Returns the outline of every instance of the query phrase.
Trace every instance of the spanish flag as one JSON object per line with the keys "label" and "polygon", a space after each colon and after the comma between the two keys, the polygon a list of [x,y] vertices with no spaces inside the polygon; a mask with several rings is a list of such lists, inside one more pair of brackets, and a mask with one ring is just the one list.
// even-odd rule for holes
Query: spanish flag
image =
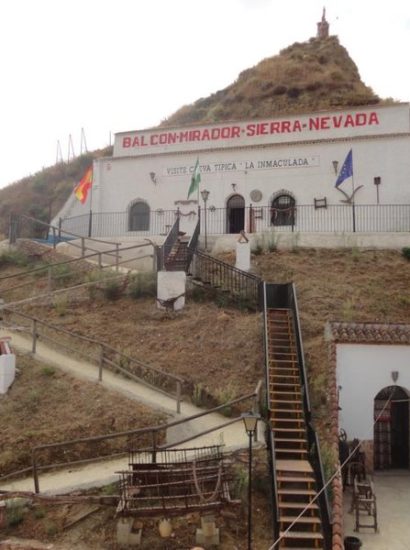
{"label": "spanish flag", "polygon": [[74,187],[74,193],[77,199],[83,204],[87,201],[88,192],[92,185],[93,179],[93,169],[91,165],[85,173],[83,177],[78,184]]}

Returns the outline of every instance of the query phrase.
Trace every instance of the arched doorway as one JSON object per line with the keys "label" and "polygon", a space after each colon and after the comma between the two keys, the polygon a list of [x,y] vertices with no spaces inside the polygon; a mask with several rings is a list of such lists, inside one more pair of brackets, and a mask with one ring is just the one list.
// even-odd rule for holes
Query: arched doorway
{"label": "arched doorway", "polygon": [[274,226],[295,226],[295,198],[286,192],[282,192],[273,198],[271,206],[271,224]]}
{"label": "arched doorway", "polygon": [[374,465],[375,469],[388,469],[409,468],[409,397],[407,391],[398,386],[391,386],[385,388],[378,393],[374,401],[374,420],[378,419],[374,427]]}
{"label": "arched doorway", "polygon": [[131,205],[129,209],[128,230],[131,231],[145,231],[149,230],[150,222],[150,207],[146,202],[141,200],[137,200]]}
{"label": "arched doorway", "polygon": [[227,202],[227,232],[235,234],[238,233],[244,229],[245,217],[245,202],[244,198],[240,195],[236,194],[236,195],[231,196]]}

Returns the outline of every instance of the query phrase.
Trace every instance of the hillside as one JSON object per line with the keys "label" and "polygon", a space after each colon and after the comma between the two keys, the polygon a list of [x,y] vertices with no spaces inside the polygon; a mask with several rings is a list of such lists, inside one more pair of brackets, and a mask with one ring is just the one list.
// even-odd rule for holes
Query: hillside
{"label": "hillside", "polygon": [[112,147],[87,153],[76,158],[68,163],[60,163],[44,169],[32,175],[26,177],[0,190],[0,234],[6,235],[9,219],[11,213],[28,215],[48,223],[61,208],[76,184],[81,178],[93,159],[103,156],[109,156],[112,152]]}
{"label": "hillside", "polygon": [[[308,42],[294,44],[284,49],[276,56],[262,60],[259,64],[240,73],[236,81],[226,88],[182,108],[162,122],[162,126],[212,122],[230,119],[259,118],[276,114],[340,108],[344,107],[379,103],[380,99],[361,80],[357,67],[335,35],[324,39],[311,38]],[[79,157],[67,164],[59,164],[42,170],[0,190],[0,233],[6,234],[10,213],[24,213],[47,222],[56,215],[83,174],[91,159],[112,154],[112,148],[108,147]]]}

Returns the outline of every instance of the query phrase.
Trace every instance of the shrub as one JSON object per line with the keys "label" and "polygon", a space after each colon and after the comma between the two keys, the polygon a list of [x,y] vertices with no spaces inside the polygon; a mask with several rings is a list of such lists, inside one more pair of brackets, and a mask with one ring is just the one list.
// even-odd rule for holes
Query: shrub
{"label": "shrub", "polygon": [[58,530],[58,528],[57,526],[54,522],[50,521],[46,521],[44,527],[46,534],[51,537],[57,534]]}
{"label": "shrub", "polygon": [[69,264],[60,264],[52,267],[51,272],[52,279],[56,281],[56,287],[63,287],[68,284],[72,279],[74,274]]}
{"label": "shrub", "polygon": [[410,247],[405,247],[403,248],[402,249],[402,256],[408,260],[409,262],[410,260]]}
{"label": "shrub", "polygon": [[193,404],[199,407],[203,406],[204,402],[204,388],[202,384],[198,383],[199,384],[195,384],[193,390],[191,399]]}
{"label": "shrub", "polygon": [[[215,397],[218,405],[222,405],[231,401],[236,398],[236,391],[232,385],[233,384],[228,384],[225,386],[221,386],[216,388],[214,394],[215,392]],[[220,410],[223,415],[228,417],[232,415],[232,406],[227,406]]]}
{"label": "shrub", "polygon": [[54,367],[50,366],[44,366],[41,371],[43,375],[48,377],[52,377],[54,376],[56,371]]}
{"label": "shrub", "polygon": [[26,254],[19,250],[13,249],[9,249],[11,250],[3,251],[0,255],[0,268],[8,265],[12,265],[21,266],[21,267],[26,266],[30,263],[28,258]]}
{"label": "shrub", "polygon": [[58,316],[62,317],[67,313],[68,303],[68,297],[64,295],[65,296],[61,295],[59,296],[55,296],[54,298],[53,305],[54,309],[58,315]]}
{"label": "shrub", "polygon": [[274,96],[275,95],[281,95],[286,94],[287,90],[287,86],[283,85],[278,85],[274,87],[272,92]]}
{"label": "shrub", "polygon": [[13,506],[9,508],[7,508],[6,515],[6,521],[8,526],[11,527],[19,525],[23,520],[24,518],[24,510],[23,506]]}
{"label": "shrub", "polygon": [[111,301],[114,301],[120,298],[122,291],[121,287],[121,283],[117,280],[109,280],[104,283],[103,291],[105,298]]}
{"label": "shrub", "polygon": [[290,88],[289,88],[287,92],[288,97],[291,98],[296,98],[300,96],[301,91],[298,87],[294,86]]}
{"label": "shrub", "polygon": [[247,469],[241,466],[236,467],[234,472],[232,494],[233,492],[233,498],[239,499],[243,502],[246,502],[247,498],[248,478],[248,474]]}
{"label": "shrub", "polygon": [[128,285],[128,293],[131,298],[137,299],[143,297],[151,297],[156,296],[157,290],[157,282],[155,273],[138,273],[133,275]]}
{"label": "shrub", "polygon": [[33,515],[35,519],[41,519],[45,517],[46,513],[45,509],[41,507],[38,507],[33,510]]}

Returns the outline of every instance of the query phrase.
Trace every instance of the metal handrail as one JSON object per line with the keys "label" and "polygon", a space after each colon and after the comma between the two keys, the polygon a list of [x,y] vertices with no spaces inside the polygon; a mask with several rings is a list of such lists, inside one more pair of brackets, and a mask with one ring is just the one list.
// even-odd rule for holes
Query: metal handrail
{"label": "metal handrail", "polygon": [[[270,451],[270,471],[272,478],[273,494],[272,492],[273,502],[272,510],[273,530],[273,534],[275,541],[279,535],[279,531],[278,512],[279,508],[278,495],[278,490],[275,465],[274,466],[275,448],[273,433],[269,426],[268,444]],[[263,282],[263,308],[264,330],[264,344],[265,366],[265,375],[266,399],[267,409],[270,410],[269,381],[269,348],[267,312],[266,282]]]}
{"label": "metal handrail", "polygon": [[77,238],[75,239],[86,239],[90,241],[106,244],[113,245],[120,245],[123,243],[110,241],[105,241],[101,239],[97,239],[90,237],[86,237],[64,230],[60,228],[27,215],[21,214],[20,213],[19,217],[24,219],[29,220],[41,225],[46,226],[53,231],[53,236],[56,230],[60,236],[61,233]]}
{"label": "metal handrail", "polygon": [[[32,322],[32,328],[31,332],[32,338],[32,352],[35,353],[37,341],[40,335],[38,333],[38,326],[41,325],[47,328],[81,341],[97,346],[100,351],[98,358],[94,358],[98,363],[98,378],[100,382],[103,376],[104,363],[109,364],[109,356],[112,355],[136,365],[146,371],[163,379],[171,381],[176,386],[175,395],[171,396],[176,399],[176,409],[178,414],[180,411],[182,396],[182,387],[184,383],[184,379],[176,375],[169,373],[151,365],[148,365],[137,359],[133,358],[110,346],[98,340],[74,333],[40,319],[12,309],[2,305],[2,311],[24,318]],[[163,387],[154,384],[150,381],[145,381],[143,377],[136,376],[131,370],[121,365],[111,361],[116,369],[121,369],[129,376],[136,378],[145,384],[164,391]],[[77,347],[75,351],[90,360],[90,350],[88,346],[87,352],[83,352]],[[61,347],[67,347],[59,341],[43,335],[42,337],[51,341]],[[169,396],[169,392],[165,391]]]}
{"label": "metal handrail", "polygon": [[162,245],[159,249],[159,253],[157,259],[157,270],[160,271],[165,269],[165,265],[169,255],[172,249],[178,238],[179,233],[180,221],[179,211],[177,211],[177,215],[173,225],[169,230],[165,240]]}
{"label": "metal handrail", "polygon": [[200,230],[201,221],[200,216],[200,209],[198,209],[198,220],[189,242],[187,248],[187,258],[185,271],[188,273],[192,260],[194,252],[197,250],[198,242],[199,242]]}
{"label": "metal handrail", "polygon": [[253,306],[260,307],[260,295],[259,290],[262,279],[257,275],[244,271],[233,266],[202,251],[195,249],[193,252],[194,262],[192,272],[193,277],[201,280],[215,287],[219,287],[223,286],[230,294],[233,299],[241,297],[251,300]]}
{"label": "metal handrail", "polygon": [[[65,265],[91,259],[89,258],[98,257],[99,259],[99,265],[101,265],[101,257],[105,255],[109,255],[112,253],[116,253],[118,249],[113,249],[106,251],[102,252],[102,251],[95,252],[91,254],[88,254],[80,258],[73,258],[69,260],[65,260],[60,262],[48,263],[40,267],[28,270],[15,273],[10,275],[0,276],[0,281],[12,278],[22,277],[43,271],[49,270],[58,266]],[[154,246],[152,242],[120,248],[119,251],[120,252],[141,248],[149,246]],[[132,260],[125,260],[125,262],[119,262],[121,263],[125,263]],[[105,266],[110,268],[111,266]]]}

